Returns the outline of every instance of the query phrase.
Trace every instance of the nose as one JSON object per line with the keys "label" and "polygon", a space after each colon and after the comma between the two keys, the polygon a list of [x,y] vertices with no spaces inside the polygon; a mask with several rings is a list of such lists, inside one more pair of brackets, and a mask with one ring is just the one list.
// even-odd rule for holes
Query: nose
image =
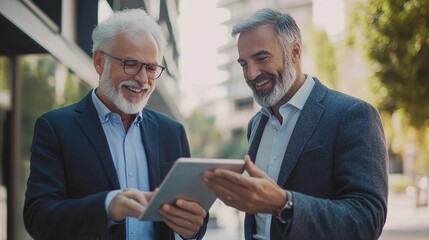
{"label": "nose", "polygon": [[135,80],[143,84],[147,83],[149,81],[148,76],[146,70],[147,69],[143,66],[142,68],[134,77]]}
{"label": "nose", "polygon": [[243,69],[245,78],[248,80],[253,80],[258,76],[261,74],[261,70],[254,64],[248,63],[246,67]]}

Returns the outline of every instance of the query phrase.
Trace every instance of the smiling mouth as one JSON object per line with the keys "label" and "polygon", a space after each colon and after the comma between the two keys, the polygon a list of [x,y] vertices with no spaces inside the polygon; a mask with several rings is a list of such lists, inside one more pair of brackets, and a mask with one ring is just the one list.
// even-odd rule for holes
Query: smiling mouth
{"label": "smiling mouth", "polygon": [[134,88],[129,86],[125,86],[124,84],[123,88],[124,87],[131,91],[136,93],[140,93],[144,90],[146,89],[138,88]]}
{"label": "smiling mouth", "polygon": [[268,83],[270,80],[266,79],[266,80],[261,81],[254,84],[255,86],[260,87]]}
{"label": "smiling mouth", "polygon": [[264,80],[255,82],[254,84],[253,82],[253,89],[256,91],[267,91],[271,89],[272,87],[272,80],[268,79],[266,79]]}

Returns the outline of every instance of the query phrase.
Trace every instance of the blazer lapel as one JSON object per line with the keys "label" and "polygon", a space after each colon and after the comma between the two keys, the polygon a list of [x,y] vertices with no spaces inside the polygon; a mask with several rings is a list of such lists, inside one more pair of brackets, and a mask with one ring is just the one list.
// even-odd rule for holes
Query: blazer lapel
{"label": "blazer lapel", "polygon": [[[249,140],[250,144],[248,152],[248,154],[253,162],[255,162],[256,157],[257,153],[260,143],[265,126],[269,118],[261,113],[258,114],[260,114],[258,118],[255,118],[253,123],[252,124],[252,132],[250,135]],[[257,126],[257,128],[254,127]]]}
{"label": "blazer lapel", "polygon": [[325,109],[325,108],[320,102],[326,93],[328,89],[322,85],[315,77],[315,84],[313,89],[306,102],[298,119],[294,129],[283,159],[277,182],[279,186],[283,186],[286,182],[290,175],[297,161],[305,146],[315,129]]}
{"label": "blazer lapel", "polygon": [[105,134],[102,127],[94,105],[93,104],[91,95],[92,91],[83,99],[79,102],[76,108],[76,111],[81,112],[80,116],[76,118],[77,122],[95,150],[102,165],[105,173],[111,184],[112,189],[119,189],[120,186],[116,171]]}
{"label": "blazer lapel", "polygon": [[158,126],[155,120],[151,118],[151,116],[145,111],[143,111],[143,118],[141,126],[141,130],[143,142],[144,147],[148,163],[148,169],[150,188],[151,190],[160,185],[160,178],[159,172],[160,166],[159,168],[158,152],[159,148],[158,143]]}

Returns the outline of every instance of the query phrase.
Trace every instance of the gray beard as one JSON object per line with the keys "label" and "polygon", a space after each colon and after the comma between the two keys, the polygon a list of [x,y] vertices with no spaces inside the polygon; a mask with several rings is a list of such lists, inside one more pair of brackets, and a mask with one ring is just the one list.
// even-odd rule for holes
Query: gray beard
{"label": "gray beard", "polygon": [[274,86],[273,86],[272,90],[263,92],[253,89],[253,95],[257,103],[263,107],[271,107],[278,103],[287,93],[295,82],[296,80],[296,71],[291,64],[288,63],[288,61],[284,61],[287,63],[278,73],[278,78],[273,82]]}

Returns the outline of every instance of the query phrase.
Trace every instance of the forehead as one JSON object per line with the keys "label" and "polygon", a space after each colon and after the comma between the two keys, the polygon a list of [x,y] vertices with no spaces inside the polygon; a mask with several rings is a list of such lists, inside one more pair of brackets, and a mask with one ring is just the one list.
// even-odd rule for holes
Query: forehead
{"label": "forehead", "polygon": [[119,55],[123,57],[130,57],[146,62],[156,62],[159,57],[158,48],[155,40],[151,34],[145,33],[139,33],[130,35],[125,33],[119,33],[115,38],[112,45],[112,53]]}
{"label": "forehead", "polygon": [[240,59],[244,59],[248,58],[254,54],[263,50],[271,53],[272,54],[283,54],[282,46],[279,42],[276,36],[275,29],[271,26],[265,25],[263,26],[258,26],[245,31],[240,34],[237,42],[237,46]]}

